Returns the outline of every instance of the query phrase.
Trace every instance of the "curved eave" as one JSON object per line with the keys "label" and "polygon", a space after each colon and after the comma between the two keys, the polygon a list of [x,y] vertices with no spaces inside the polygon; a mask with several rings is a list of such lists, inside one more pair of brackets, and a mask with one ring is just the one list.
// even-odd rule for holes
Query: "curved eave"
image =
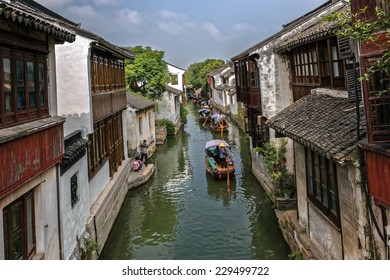
{"label": "curved eave", "polygon": [[57,39],[68,42],[74,42],[77,35],[65,29],[58,26],[52,22],[45,20],[40,17],[14,8],[8,7],[4,5],[0,5],[0,18],[4,18],[4,19],[15,23],[21,25],[28,27],[47,34],[56,38]]}
{"label": "curved eave", "polygon": [[295,38],[284,44],[278,47],[274,48],[274,51],[278,53],[289,51],[294,48],[310,43],[324,39],[335,35],[335,32],[336,28],[334,27],[318,32],[314,32],[310,34],[307,34],[303,36]]}

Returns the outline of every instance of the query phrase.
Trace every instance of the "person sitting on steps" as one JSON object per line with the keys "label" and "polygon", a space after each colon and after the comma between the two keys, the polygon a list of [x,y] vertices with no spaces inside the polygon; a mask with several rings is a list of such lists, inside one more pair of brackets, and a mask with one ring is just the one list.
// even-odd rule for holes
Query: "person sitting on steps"
{"label": "person sitting on steps", "polygon": [[140,160],[138,156],[137,156],[133,162],[133,169],[134,171],[138,171],[142,169],[143,165],[142,161]]}

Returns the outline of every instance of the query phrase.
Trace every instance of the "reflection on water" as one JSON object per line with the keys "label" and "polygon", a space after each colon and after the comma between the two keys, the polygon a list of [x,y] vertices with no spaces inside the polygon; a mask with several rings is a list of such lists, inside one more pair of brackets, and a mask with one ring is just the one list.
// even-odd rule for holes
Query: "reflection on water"
{"label": "reflection on water", "polygon": [[276,218],[267,197],[259,184],[250,172],[250,159],[248,146],[238,128],[233,123],[222,136],[232,147],[232,152],[236,167],[236,173],[231,179],[229,188],[226,180],[217,181],[206,172],[204,162],[204,146],[207,141],[214,138],[220,138],[221,134],[214,134],[197,120],[197,109],[190,106],[190,113],[182,130],[178,135],[168,138],[164,144],[158,147],[153,161],[157,168],[151,180],[146,184],[128,193],[101,255],[101,259],[194,259],[288,259],[289,249],[278,227]]}

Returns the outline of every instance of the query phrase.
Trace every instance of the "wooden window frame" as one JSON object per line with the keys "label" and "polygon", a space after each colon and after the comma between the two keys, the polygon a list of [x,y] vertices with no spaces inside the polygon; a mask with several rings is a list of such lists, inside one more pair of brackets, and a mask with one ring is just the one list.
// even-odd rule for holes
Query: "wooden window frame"
{"label": "wooden window frame", "polygon": [[[32,259],[36,252],[36,243],[35,220],[34,199],[33,190],[32,190],[22,196],[3,209],[3,218],[4,240],[5,259],[11,259],[25,260]],[[20,228],[20,232],[17,234],[21,234],[21,251],[17,258],[14,257],[10,258],[11,255],[15,254],[14,247],[14,240],[12,230],[16,226],[11,223],[15,221],[11,216],[14,210],[18,210],[19,208],[20,214],[20,221],[21,219]],[[28,242],[31,242],[30,246],[28,248]],[[31,209],[28,209],[29,205],[31,206]],[[31,220],[29,222],[28,220],[30,216]]]}
{"label": "wooden window frame", "polygon": [[[385,72],[379,72],[379,71],[372,74],[369,80],[363,82],[364,91],[365,107],[367,122],[368,139],[370,143],[375,143],[388,142],[390,138],[390,77],[386,76]],[[363,60],[364,71],[366,71],[378,57],[374,56],[372,57],[368,57]]]}
{"label": "wooden window frame", "polygon": [[342,87],[346,88],[345,67],[343,60],[339,58],[337,40],[335,36],[330,38],[315,42],[293,49],[291,56],[292,84],[296,86],[311,86],[316,87],[321,86]]}
{"label": "wooden window frame", "polygon": [[307,197],[336,227],[340,228],[340,214],[338,194],[336,163],[333,162],[327,159],[315,152],[305,147],[306,172],[307,186]]}
{"label": "wooden window frame", "polygon": [[[8,127],[20,123],[31,121],[49,116],[48,93],[47,70],[47,55],[4,47],[0,47],[0,128]],[[17,74],[22,74],[19,78],[21,91],[19,93],[23,93],[23,99],[18,99],[18,91]],[[10,74],[6,79],[5,68],[6,62],[10,67]],[[6,105],[6,97],[8,98],[8,104],[12,104],[12,109],[7,110]],[[8,87],[10,91],[7,97],[6,82],[10,79]],[[22,65],[21,71],[17,73],[17,65]],[[23,102],[23,107],[18,107],[18,101]],[[34,106],[32,100],[35,100]]]}
{"label": "wooden window frame", "polygon": [[96,94],[97,93],[112,91],[126,88],[125,87],[125,80],[124,76],[125,74],[124,63],[122,60],[104,56],[98,53],[92,54],[90,59],[91,69],[91,82],[92,92]]}
{"label": "wooden window frame", "polygon": [[105,119],[94,124],[94,132],[89,135],[90,142],[88,146],[89,179],[92,179],[93,177],[108,160],[110,165],[110,176],[112,176],[124,158],[123,137],[122,112],[119,112],[110,116]]}

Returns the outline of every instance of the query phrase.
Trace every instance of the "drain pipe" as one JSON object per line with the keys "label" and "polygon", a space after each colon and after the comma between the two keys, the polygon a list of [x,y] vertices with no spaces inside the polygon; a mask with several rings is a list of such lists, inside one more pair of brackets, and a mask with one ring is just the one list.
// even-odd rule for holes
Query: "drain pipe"
{"label": "drain pipe", "polygon": [[[95,234],[95,241],[98,245],[98,239],[97,228],[96,221],[96,217],[94,214],[93,221],[94,228]],[[96,251],[97,255],[100,260],[100,255],[97,249]]]}
{"label": "drain pipe", "polygon": [[[367,208],[368,208],[371,219],[371,220],[374,224],[376,230],[380,238],[385,244],[385,246],[387,246],[385,237],[384,236],[381,231],[377,220],[371,203],[371,197],[368,192],[367,185],[366,177],[365,174],[365,170],[364,157],[363,152],[359,145],[357,146],[359,157],[359,162],[361,177],[361,182],[362,186],[366,199]],[[372,238],[371,236],[373,242],[373,235],[371,234]],[[375,254],[375,250],[373,250],[374,255]]]}
{"label": "drain pipe", "polygon": [[[366,196],[366,201],[367,207],[369,211],[369,215],[368,220],[371,216],[371,221],[373,222],[376,229],[380,238],[385,244],[386,247],[386,242],[385,238],[380,229],[372,206],[371,201],[371,197],[369,194],[367,187],[367,183],[365,173],[365,161],[363,152],[359,144],[356,144],[359,157],[359,168],[361,176],[361,186],[364,192],[365,198]],[[359,98],[357,90],[357,75],[356,71],[357,65],[355,56],[353,56],[354,81],[355,102],[356,106],[356,110],[357,132],[357,142],[361,141],[360,128],[360,106]],[[371,233],[371,243],[373,246],[374,238],[372,232]],[[375,258],[375,251],[376,250],[372,249],[372,253]]]}
{"label": "drain pipe", "polygon": [[60,202],[60,195],[59,170],[59,166],[57,163],[56,168],[56,175],[57,193],[57,215],[58,229],[59,247],[59,259],[62,260],[63,260],[62,241],[62,235],[61,233],[62,229],[61,225]]}

